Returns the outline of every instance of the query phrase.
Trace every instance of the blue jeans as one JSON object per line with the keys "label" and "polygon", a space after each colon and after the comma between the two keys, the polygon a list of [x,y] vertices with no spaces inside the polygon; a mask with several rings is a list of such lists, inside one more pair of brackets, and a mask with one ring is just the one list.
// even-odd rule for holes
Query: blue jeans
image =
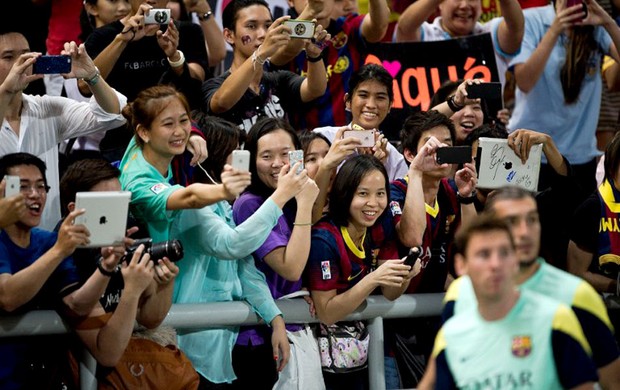
{"label": "blue jeans", "polygon": [[396,360],[394,357],[388,357],[384,357],[385,377],[386,390],[395,389],[401,389],[400,377]]}

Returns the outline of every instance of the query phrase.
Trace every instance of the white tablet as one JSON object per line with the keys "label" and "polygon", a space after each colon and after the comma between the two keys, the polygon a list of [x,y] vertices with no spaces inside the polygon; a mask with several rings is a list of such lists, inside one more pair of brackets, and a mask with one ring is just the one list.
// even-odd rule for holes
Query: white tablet
{"label": "white tablet", "polygon": [[529,191],[537,191],[542,153],[542,144],[536,144],[531,147],[528,159],[524,164],[521,160],[507,144],[507,139],[502,139],[481,137],[479,140],[479,146],[481,150],[478,172],[478,180],[477,187],[481,188],[492,189],[513,185],[523,188]]}
{"label": "white tablet", "polygon": [[122,244],[126,233],[126,227],[128,215],[128,208],[131,197],[131,192],[127,191],[103,191],[99,192],[77,192],[75,205],[76,209],[86,209],[85,213],[76,217],[75,224],[84,224],[88,229],[90,233],[90,244],[83,247],[98,247],[113,246]]}

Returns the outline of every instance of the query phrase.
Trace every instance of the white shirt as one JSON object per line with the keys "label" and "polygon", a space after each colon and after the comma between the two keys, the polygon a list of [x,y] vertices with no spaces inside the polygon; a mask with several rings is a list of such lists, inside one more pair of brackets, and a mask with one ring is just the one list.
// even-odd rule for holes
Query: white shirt
{"label": "white shirt", "polygon": [[[111,114],[104,111],[92,96],[89,102],[77,102],[63,97],[47,96],[35,96],[22,94],[23,107],[21,114],[19,135],[16,134],[4,118],[0,132],[0,156],[11,153],[24,152],[36,155],[44,161],[47,167],[46,176],[50,189],[41,222],[39,227],[51,231],[60,219],[59,177],[58,156],[58,144],[63,141],[75,137],[116,128],[127,122],[121,114]],[[116,92],[121,109],[128,103],[125,96]]]}
{"label": "white shirt", "polygon": [[[384,163],[390,181],[405,177],[408,171],[408,167],[402,154],[388,141],[387,148],[388,156],[386,161]],[[337,132],[342,126],[331,127],[331,126],[315,128],[313,131],[321,134],[326,137],[329,141],[333,143]]]}

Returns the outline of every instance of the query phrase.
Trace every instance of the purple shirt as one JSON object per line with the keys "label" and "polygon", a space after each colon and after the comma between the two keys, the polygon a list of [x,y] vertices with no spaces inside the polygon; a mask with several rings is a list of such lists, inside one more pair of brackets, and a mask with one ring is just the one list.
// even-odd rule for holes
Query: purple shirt
{"label": "purple shirt", "polygon": [[[253,254],[257,268],[265,274],[266,281],[273,298],[277,299],[283,296],[300,290],[302,286],[301,279],[295,282],[288,281],[275,272],[264,260],[265,256],[277,248],[286,247],[291,236],[294,218],[296,211],[289,201],[283,210],[283,214],[279,219],[266,240]],[[233,217],[235,222],[238,226],[247,219],[265,202],[265,198],[245,191],[233,204]],[[241,327],[237,340],[237,344],[244,345],[260,345],[265,343],[265,338],[269,338],[271,330],[265,326]],[[286,328],[290,331],[300,330],[304,326],[287,324]]]}

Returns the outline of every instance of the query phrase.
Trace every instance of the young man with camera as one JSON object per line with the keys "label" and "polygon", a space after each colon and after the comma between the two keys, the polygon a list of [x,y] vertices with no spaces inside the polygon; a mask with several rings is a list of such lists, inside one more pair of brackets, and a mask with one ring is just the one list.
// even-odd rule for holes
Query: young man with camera
{"label": "young man with camera", "polygon": [[[123,362],[135,354],[136,348],[144,348],[143,341],[136,341],[142,337],[159,342],[159,346],[150,343],[151,352],[165,354],[173,350],[164,348],[169,344],[176,345],[173,331],[167,327],[159,327],[171,307],[174,281],[180,269],[173,263],[183,258],[182,247],[178,241],[154,242],[149,238],[130,239],[126,238],[120,263],[112,267],[105,266],[100,262],[99,249],[78,249],[74,255],[80,277],[83,281],[98,270],[109,278],[109,283],[94,309],[86,316],[74,319],[72,324],[81,340],[98,362],[97,379],[101,383],[118,385],[118,381],[123,379]],[[120,191],[119,170],[103,159],[85,159],[70,165],[61,180],[61,194],[64,214],[70,214],[75,207],[76,192]],[[129,214],[127,236],[145,237],[147,228],[139,230],[133,218]],[[140,380],[152,379],[150,370],[146,370]],[[139,331],[133,331],[136,321],[139,327]],[[198,375],[190,370],[190,374]]]}
{"label": "young man with camera", "polygon": [[302,103],[309,102],[324,94],[327,85],[325,67],[320,59],[323,42],[329,39],[329,35],[320,27],[316,29],[313,35],[314,43],[305,38],[306,52],[316,60],[308,68],[306,78],[288,71],[264,71],[264,65],[271,57],[288,44],[293,37],[293,30],[285,24],[288,16],[273,20],[268,4],[262,0],[232,0],[223,11],[224,38],[233,48],[233,62],[230,69],[222,75],[203,83],[203,110],[208,114],[222,117],[241,127],[247,133],[260,117],[286,118],[288,113],[298,111]]}

